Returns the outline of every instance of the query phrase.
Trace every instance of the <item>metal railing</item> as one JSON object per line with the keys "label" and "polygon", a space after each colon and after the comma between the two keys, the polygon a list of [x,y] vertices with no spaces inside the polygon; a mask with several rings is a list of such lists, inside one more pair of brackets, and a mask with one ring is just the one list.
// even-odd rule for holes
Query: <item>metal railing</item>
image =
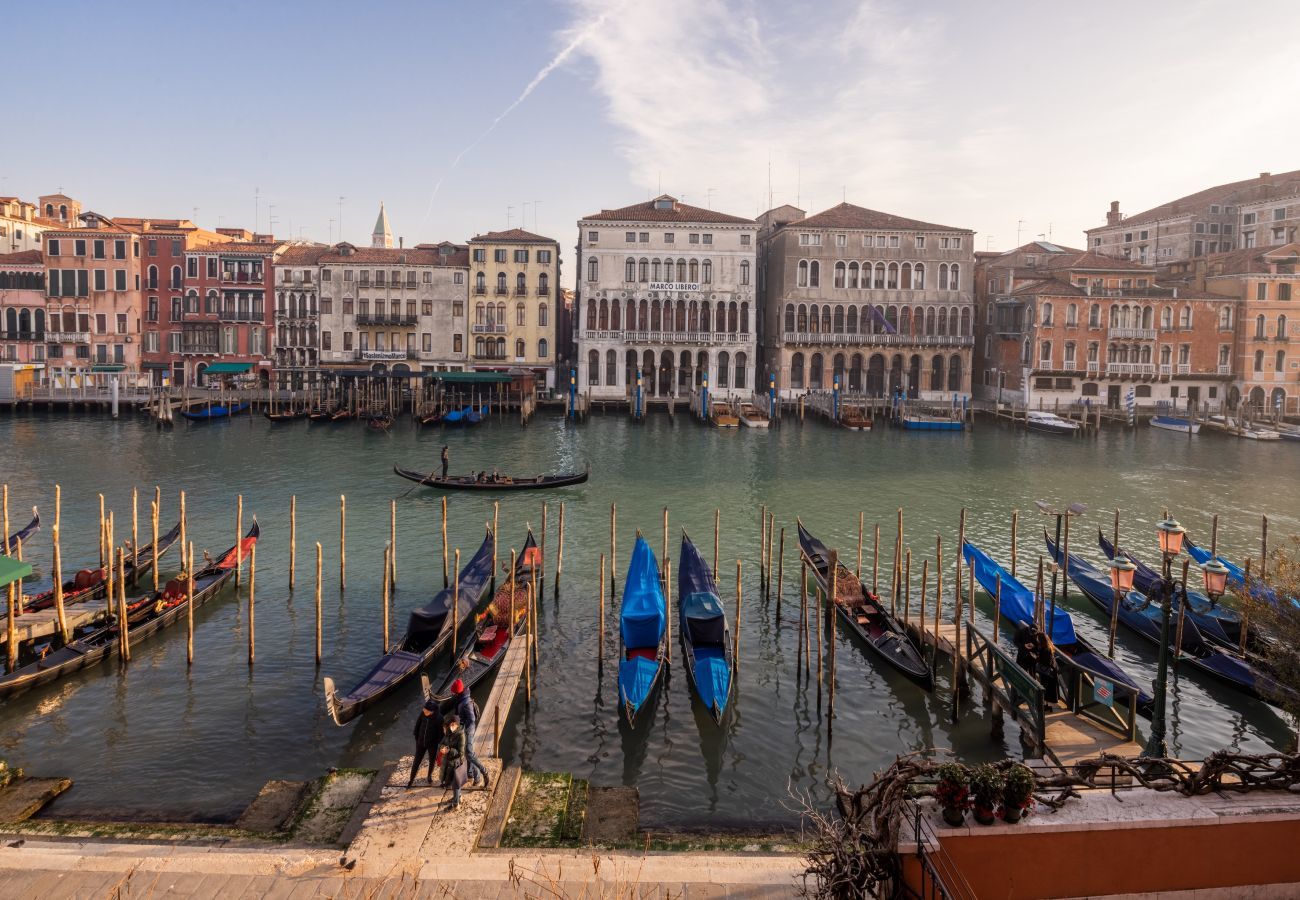
{"label": "metal railing", "polygon": [[1116,363],[1108,362],[1106,368],[1106,375],[1129,376],[1154,376],[1156,372],[1156,365],[1152,363]]}
{"label": "metal railing", "polygon": [[874,334],[823,332],[782,332],[783,343],[811,345],[838,344],[857,346],[875,345],[888,346],[910,345],[931,346],[951,346],[955,347],[972,346],[974,341],[973,337],[962,335],[916,335],[896,333],[882,333]]}
{"label": "metal railing", "polygon": [[507,331],[507,326],[503,324],[488,323],[490,324],[475,324],[471,326],[471,333],[476,334],[505,334]]}
{"label": "metal railing", "polygon": [[1045,691],[1040,682],[1017,664],[1013,658],[973,624],[966,624],[966,658],[971,666],[983,668],[989,684],[1009,712],[1021,723],[1023,739],[1032,744],[1034,752],[1041,756],[1045,748],[1046,716]]}
{"label": "metal railing", "polygon": [[1127,327],[1111,327],[1108,332],[1109,337],[1113,339],[1131,339],[1154,340],[1158,337],[1157,329],[1151,328]]}
{"label": "metal railing", "polygon": [[1056,652],[1055,656],[1062,685],[1072,712],[1124,737],[1129,741],[1136,741],[1137,725],[1138,691],[1128,686],[1116,683],[1095,672],[1080,665],[1064,653]]}

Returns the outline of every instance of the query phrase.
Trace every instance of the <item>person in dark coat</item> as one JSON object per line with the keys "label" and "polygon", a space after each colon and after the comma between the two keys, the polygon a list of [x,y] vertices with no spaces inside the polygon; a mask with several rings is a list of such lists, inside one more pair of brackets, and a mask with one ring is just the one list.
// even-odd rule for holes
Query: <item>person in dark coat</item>
{"label": "person in dark coat", "polygon": [[478,721],[478,708],[461,679],[456,679],[452,686],[452,691],[455,696],[455,711],[464,728],[467,746],[466,753],[471,784],[477,784],[481,775],[485,789],[489,784],[488,773],[475,754],[473,744]]}
{"label": "person in dark coat", "polygon": [[1015,636],[1016,652],[1016,664],[1027,673],[1036,677],[1039,661],[1039,647],[1037,639],[1038,631],[1037,626],[1031,623],[1019,629]]}
{"label": "person in dark coat", "polygon": [[1046,702],[1054,705],[1059,699],[1059,673],[1051,640],[1047,633],[1041,631],[1036,635],[1037,657],[1037,667],[1036,676],[1044,688]]}
{"label": "person in dark coat", "polygon": [[415,721],[414,734],[416,745],[414,759],[406,788],[410,789],[413,785],[421,763],[427,754],[428,762],[426,782],[432,784],[436,752],[443,735],[443,717],[438,703],[431,699],[426,701]]}
{"label": "person in dark coat", "polygon": [[452,787],[453,797],[449,809],[455,809],[460,801],[460,791],[465,779],[464,759],[467,745],[466,732],[462,730],[458,716],[453,714],[447,718],[445,731],[438,752],[440,763],[440,783],[445,787]]}
{"label": "person in dark coat", "polygon": [[441,465],[442,477],[445,479],[448,475],[450,453],[447,445],[443,445],[441,451]]}

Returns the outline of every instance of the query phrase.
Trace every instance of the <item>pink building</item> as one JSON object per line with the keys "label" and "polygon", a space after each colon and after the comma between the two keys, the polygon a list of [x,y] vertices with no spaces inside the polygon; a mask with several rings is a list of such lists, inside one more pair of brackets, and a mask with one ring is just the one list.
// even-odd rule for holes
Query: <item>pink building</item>
{"label": "pink building", "polygon": [[0,254],[0,362],[44,363],[47,333],[45,282],[45,270],[40,249]]}

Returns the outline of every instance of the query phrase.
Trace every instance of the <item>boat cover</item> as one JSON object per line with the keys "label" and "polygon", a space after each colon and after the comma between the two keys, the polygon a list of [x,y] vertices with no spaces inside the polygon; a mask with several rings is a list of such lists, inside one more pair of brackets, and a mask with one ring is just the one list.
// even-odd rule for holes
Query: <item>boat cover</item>
{"label": "boat cover", "polygon": [[620,618],[620,626],[624,646],[628,648],[657,647],[663,639],[666,627],[665,599],[662,590],[657,563],[652,550],[643,537],[638,537],[634,548],[625,583]]}
{"label": "boat cover", "polygon": [[[455,587],[448,587],[439,592],[428,604],[410,611],[405,647],[422,651],[435,641],[441,633],[455,593]],[[474,608],[486,589],[492,576],[492,564],[494,541],[494,535],[489,531],[478,551],[468,564],[462,568],[459,578],[459,601],[458,618],[462,619]]]}
{"label": "boat cover", "polygon": [[656,681],[660,667],[659,659],[640,656],[634,656],[620,661],[618,680],[620,699],[635,714],[646,700]]}
{"label": "boat cover", "polygon": [[[1231,562],[1220,555],[1216,558],[1228,569],[1228,577],[1229,583],[1239,588],[1245,584],[1245,573],[1241,566]],[[1189,537],[1184,537],[1184,548],[1188,553],[1198,564],[1203,566],[1209,562],[1212,554],[1207,550],[1195,545]],[[1255,579],[1252,584],[1251,591],[1254,596],[1272,603],[1277,603],[1277,594],[1271,587]],[[1300,599],[1291,598],[1291,603],[1296,606],[1300,606]]]}
{"label": "boat cover", "polygon": [[[1004,618],[1017,623],[1028,623],[1034,620],[1035,599],[1033,592],[1015,578],[1002,566],[970,542],[964,542],[963,554],[968,565],[973,565],[977,580],[991,596],[996,595],[998,576],[1001,580],[1001,613]],[[1078,642],[1070,613],[1057,604],[1049,638],[1058,645],[1070,645]],[[1051,603],[1046,606],[1047,613],[1051,612]]]}

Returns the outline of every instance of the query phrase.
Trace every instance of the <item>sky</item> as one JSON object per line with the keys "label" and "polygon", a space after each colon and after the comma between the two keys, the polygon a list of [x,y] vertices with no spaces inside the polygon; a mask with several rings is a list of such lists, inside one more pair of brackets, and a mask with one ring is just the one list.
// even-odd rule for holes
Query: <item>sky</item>
{"label": "sky", "polygon": [[752,218],[770,205],[793,204],[812,213],[842,202],[977,231],[977,249],[1007,249],[1039,236],[1082,247],[1083,230],[1103,223],[1110,200],[1130,214],[1212,185],[1300,167],[1300,82],[1289,51],[1259,42],[1270,26],[1293,18],[1289,0],[1054,3],[845,0],[523,0],[516,2],[131,2],[6,5],[2,15],[10,56],[5,140],[0,155],[0,194],[34,198],[58,190],[107,215],[191,218],[206,228],[241,226],[307,240],[368,242],[381,200],[407,246],[522,226],[573,247],[579,217],[669,193],[686,202]]}

